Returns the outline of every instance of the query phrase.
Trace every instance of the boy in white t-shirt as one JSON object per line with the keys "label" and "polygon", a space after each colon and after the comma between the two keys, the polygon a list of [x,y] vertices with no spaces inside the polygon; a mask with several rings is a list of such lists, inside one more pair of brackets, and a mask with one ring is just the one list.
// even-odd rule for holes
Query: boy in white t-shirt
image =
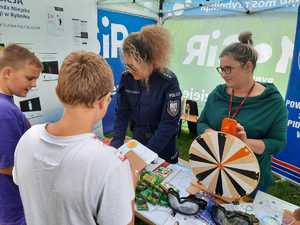
{"label": "boy in white t-shirt", "polygon": [[134,197],[134,190],[129,160],[122,160],[114,154],[114,148],[105,145],[95,137],[92,131],[94,124],[105,115],[110,101],[113,88],[113,80],[112,71],[103,58],[91,52],[75,52],[67,56],[60,69],[58,84],[56,90],[58,96],[64,106],[64,114],[58,122],[34,126],[25,133],[18,143],[15,154],[14,180],[18,184],[24,206],[26,220],[28,225],[122,225],[133,224],[133,212],[132,208]]}

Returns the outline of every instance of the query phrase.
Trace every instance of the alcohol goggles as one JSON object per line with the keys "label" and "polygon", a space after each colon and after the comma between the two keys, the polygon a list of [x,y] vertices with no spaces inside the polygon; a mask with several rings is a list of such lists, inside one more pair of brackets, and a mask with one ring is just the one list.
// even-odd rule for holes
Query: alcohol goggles
{"label": "alcohol goggles", "polygon": [[211,214],[214,221],[217,225],[257,225],[259,224],[259,220],[253,215],[252,215],[238,211],[228,211],[223,207],[219,205],[213,205],[212,208],[212,212]]}
{"label": "alcohol goggles", "polygon": [[174,188],[169,188],[167,192],[169,205],[173,212],[178,213],[185,215],[196,215],[200,210],[204,210],[206,207],[207,203],[205,200],[198,198],[194,195],[190,195],[186,197],[180,197],[178,192],[173,189]]}

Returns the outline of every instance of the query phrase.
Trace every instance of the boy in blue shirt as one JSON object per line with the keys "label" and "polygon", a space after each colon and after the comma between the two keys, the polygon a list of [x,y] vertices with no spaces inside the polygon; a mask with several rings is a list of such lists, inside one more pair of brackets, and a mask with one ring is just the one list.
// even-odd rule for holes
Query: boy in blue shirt
{"label": "boy in blue shirt", "polygon": [[25,97],[30,89],[36,86],[36,82],[42,70],[42,65],[38,58],[31,52],[25,48],[15,44],[9,45],[0,52],[0,225],[26,225],[24,215],[23,208],[18,188],[14,183],[12,177],[12,169],[14,165],[14,156],[15,148],[20,138],[30,126],[28,121],[25,116],[14,103],[13,99],[13,95],[21,97]]}

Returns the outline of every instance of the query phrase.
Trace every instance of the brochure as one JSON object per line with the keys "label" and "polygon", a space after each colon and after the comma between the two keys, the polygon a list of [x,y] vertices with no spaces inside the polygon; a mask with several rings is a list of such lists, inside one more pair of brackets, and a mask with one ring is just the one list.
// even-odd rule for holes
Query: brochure
{"label": "brochure", "polygon": [[140,157],[147,163],[145,164],[150,164],[155,161],[158,160],[158,154],[154,152],[153,151],[137,141],[138,140],[131,140],[126,143],[123,144],[119,149],[120,153],[124,154],[124,156],[127,152],[132,151],[138,155]]}

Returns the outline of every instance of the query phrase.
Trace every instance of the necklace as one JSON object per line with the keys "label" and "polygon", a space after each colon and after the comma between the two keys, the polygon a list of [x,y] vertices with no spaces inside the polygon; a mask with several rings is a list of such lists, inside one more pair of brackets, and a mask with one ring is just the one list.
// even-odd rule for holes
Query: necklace
{"label": "necklace", "polygon": [[[232,87],[232,93],[231,93],[229,102],[228,107],[228,117],[231,118],[235,118],[236,116],[240,111],[242,107],[246,100],[249,96],[253,90],[255,86],[256,82],[254,81],[253,85],[252,85],[247,94],[240,103],[237,107],[235,112],[232,112],[232,106],[234,93],[234,89]],[[233,113],[232,115],[230,114]]]}

